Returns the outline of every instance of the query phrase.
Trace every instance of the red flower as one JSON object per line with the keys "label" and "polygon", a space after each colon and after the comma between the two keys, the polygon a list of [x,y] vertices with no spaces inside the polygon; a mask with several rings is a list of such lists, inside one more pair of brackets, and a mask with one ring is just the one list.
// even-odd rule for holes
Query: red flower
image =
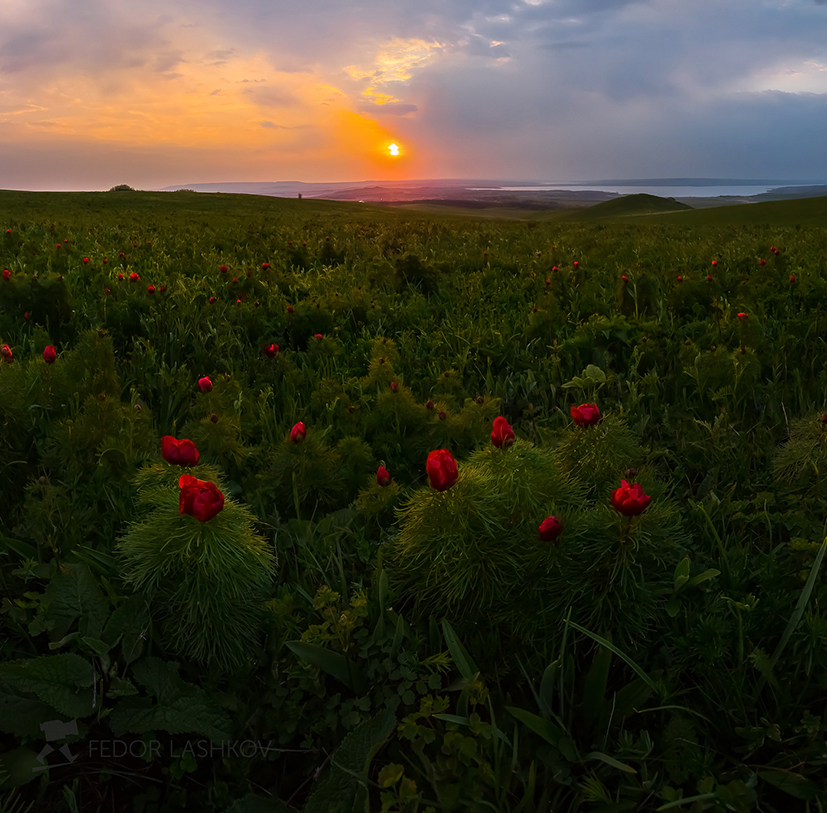
{"label": "red flower", "polygon": [[623,285],[628,284],[628,278],[626,275],[622,275],[621,280],[622,278]]}
{"label": "red flower", "polygon": [[232,284],[238,284],[238,278],[236,277],[235,276],[232,280]]}
{"label": "red flower", "polygon": [[494,419],[493,426],[493,430],[491,434],[491,441],[494,446],[498,448],[507,448],[512,445],[515,439],[515,435],[507,420],[503,416],[499,416]]}
{"label": "red flower", "polygon": [[30,319],[30,315],[28,311],[27,311],[23,313],[24,320],[28,322]]}
{"label": "red flower", "polygon": [[199,453],[193,441],[186,439],[177,440],[171,436],[168,435],[161,438],[162,450],[162,455],[165,461],[171,465],[188,466],[194,466],[198,463],[199,457]]}
{"label": "red flower", "polygon": [[630,485],[626,480],[621,480],[621,486],[613,491],[611,498],[612,507],[619,513],[629,517],[639,515],[644,511],[651,501],[651,497],[645,494],[639,484]]}
{"label": "red flower", "polygon": [[215,304],[215,303],[217,300],[215,296],[210,296],[208,302],[209,300],[209,304]]}
{"label": "red flower", "polygon": [[712,265],[713,267],[717,266],[717,260],[712,260],[711,266]]}
{"label": "red flower", "polygon": [[210,378],[205,376],[198,380],[198,385],[201,392],[209,392],[212,390],[213,386]]}
{"label": "red flower", "polygon": [[556,272],[558,271],[558,267],[556,265],[552,267],[552,272]]}
{"label": "red flower", "polygon": [[774,246],[771,246],[770,249],[771,252],[775,252],[775,250],[776,250]]}
{"label": "red flower", "polygon": [[547,278],[545,281],[545,285],[550,285],[550,279]]}
{"label": "red flower", "polygon": [[396,393],[398,390],[398,383],[394,381],[390,383],[390,388],[392,392]]}
{"label": "red flower", "polygon": [[766,261],[764,259],[760,259],[759,262],[759,266],[764,266],[766,265]]}
{"label": "red flower", "polygon": [[555,516],[549,516],[541,523],[538,529],[539,539],[542,541],[553,541],[562,533],[563,527],[559,519]]}
{"label": "red flower", "polygon": [[111,292],[110,288],[106,287],[105,288],[104,290],[106,295],[109,295]]}
{"label": "red flower", "polygon": [[179,480],[180,493],[179,500],[179,513],[193,515],[199,522],[206,522],[213,518],[224,508],[224,496],[212,482],[200,480],[191,475],[182,475]]}
{"label": "red flower", "polygon": [[272,343],[264,346],[263,351],[269,358],[273,358],[277,355],[279,351],[279,345]]}
{"label": "red flower", "polygon": [[131,272],[130,275],[130,280],[132,281],[136,281],[140,280],[140,276],[135,272]]}
{"label": "red flower", "polygon": [[594,404],[583,404],[576,407],[571,407],[570,412],[572,418],[577,425],[584,428],[592,426],[598,423],[602,418],[599,408]]}
{"label": "red flower", "polygon": [[165,293],[166,291],[166,285],[162,285],[159,290],[160,290],[161,293]]}
{"label": "red flower", "polygon": [[451,453],[446,448],[429,452],[426,464],[426,469],[431,486],[438,491],[444,492],[456,482],[458,476],[457,463]]}
{"label": "red flower", "polygon": [[291,443],[297,444],[303,441],[306,436],[306,429],[303,422],[297,422],[292,428],[290,434]]}
{"label": "red flower", "polygon": [[13,352],[8,344],[3,344],[5,345],[0,346],[0,355],[2,355],[4,362],[9,363],[13,363]]}
{"label": "red flower", "polygon": [[61,248],[61,244],[59,243],[57,244],[56,245],[56,249],[60,249]]}
{"label": "red flower", "polygon": [[118,277],[117,277],[119,281],[123,281],[124,277],[123,273],[118,273]]}
{"label": "red flower", "polygon": [[441,410],[438,414],[439,419],[443,421],[446,420],[447,416],[446,412]]}
{"label": "red flower", "polygon": [[677,277],[677,281],[678,283],[682,283],[683,282],[683,278],[682,275],[678,275]]}
{"label": "red flower", "polygon": [[747,313],[743,312],[741,312],[737,314],[738,319],[744,322],[747,318]]}
{"label": "red flower", "polygon": [[388,487],[391,483],[391,477],[387,469],[383,466],[379,466],[377,472],[376,478],[377,484],[383,487]]}
{"label": "red flower", "polygon": [[270,264],[271,263],[266,262],[261,265],[262,270],[267,270],[271,267]]}
{"label": "red flower", "polygon": [[44,361],[48,364],[51,364],[55,362],[57,355],[55,347],[50,345],[44,349],[43,356]]}
{"label": "red flower", "polygon": [[779,256],[780,255],[780,251],[776,249],[773,253],[774,253],[775,256]]}
{"label": "red flower", "polygon": [[228,269],[226,265],[221,265],[219,269],[220,273],[227,273]]}
{"label": "red flower", "polygon": [[123,259],[125,256],[124,252],[119,252],[118,257],[121,259]]}
{"label": "red flower", "polygon": [[711,275],[707,275],[707,282],[711,283],[713,280],[712,276]]}
{"label": "red flower", "polygon": [[791,284],[795,284],[796,280],[796,279],[795,275],[791,275],[789,280]]}
{"label": "red flower", "polygon": [[8,269],[4,269],[3,274],[3,278],[8,281],[11,277],[11,273]]}
{"label": "red flower", "polygon": [[428,400],[425,405],[427,410],[433,410],[434,408],[434,404],[432,400]]}
{"label": "red flower", "polygon": [[579,267],[579,263],[578,261],[574,261],[573,264],[574,269],[578,269]]}
{"label": "red flower", "polygon": [[323,334],[318,333],[314,335],[317,340],[321,340],[323,338],[322,335]]}
{"label": "red flower", "polygon": [[147,287],[147,289],[148,293],[153,294],[155,293],[155,286],[151,284]]}
{"label": "red flower", "polygon": [[104,258],[103,261],[104,264],[107,264],[108,263],[108,259]]}
{"label": "red flower", "polygon": [[294,311],[293,307],[289,305],[288,305],[286,309],[288,314],[292,314]]}
{"label": "red flower", "polygon": [[89,262],[89,257],[84,257],[83,259],[83,263],[86,264],[90,263]]}

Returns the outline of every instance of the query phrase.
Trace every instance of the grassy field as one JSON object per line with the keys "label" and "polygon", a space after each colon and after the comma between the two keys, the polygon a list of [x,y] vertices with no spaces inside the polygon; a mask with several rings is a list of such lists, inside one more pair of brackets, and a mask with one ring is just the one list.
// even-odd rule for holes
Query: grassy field
{"label": "grassy field", "polygon": [[827,198],[671,212],[674,202],[637,196],[565,213],[476,213],[199,193],[0,193],[0,762],[0,810],[231,811],[417,811],[824,810],[827,757],[827,590],[824,580],[827,444]]}

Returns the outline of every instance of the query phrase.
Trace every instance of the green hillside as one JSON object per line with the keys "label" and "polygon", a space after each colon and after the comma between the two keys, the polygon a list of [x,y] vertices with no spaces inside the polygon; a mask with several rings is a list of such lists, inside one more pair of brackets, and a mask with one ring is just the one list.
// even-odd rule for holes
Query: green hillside
{"label": "green hillside", "polygon": [[585,219],[589,220],[607,218],[631,217],[669,212],[691,211],[692,207],[672,199],[642,193],[622,197],[600,203],[578,211],[572,215],[573,219]]}

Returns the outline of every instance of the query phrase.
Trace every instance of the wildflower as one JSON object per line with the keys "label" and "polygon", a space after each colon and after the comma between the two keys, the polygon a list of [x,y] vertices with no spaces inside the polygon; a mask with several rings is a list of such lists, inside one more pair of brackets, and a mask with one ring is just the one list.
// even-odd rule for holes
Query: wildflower
{"label": "wildflower", "polygon": [[279,350],[279,345],[272,343],[264,346],[263,351],[269,358],[274,358],[278,354]]}
{"label": "wildflower", "polygon": [[640,514],[644,511],[651,501],[651,497],[645,494],[639,484],[630,485],[626,480],[621,480],[621,486],[613,491],[611,498],[612,507],[619,513],[626,517],[636,516]]}
{"label": "wildflower", "polygon": [[219,268],[220,273],[227,273],[228,269],[229,268],[225,265],[221,265]]}
{"label": "wildflower", "polygon": [[678,275],[677,277],[677,281],[678,283],[682,283],[683,282],[683,278],[682,275]]}
{"label": "wildflower", "polygon": [[11,273],[8,269],[4,269],[3,274],[3,278],[8,281],[11,277]]}
{"label": "wildflower", "polygon": [[200,480],[191,475],[182,475],[179,480],[180,493],[179,500],[179,513],[194,516],[199,522],[206,522],[213,518],[224,508],[224,496],[212,482]]}
{"label": "wildflower", "polygon": [[429,399],[426,403],[426,409],[431,410],[435,409],[434,408],[434,403],[433,401]]}
{"label": "wildflower", "polygon": [[50,345],[44,349],[43,356],[44,361],[48,364],[54,363],[57,355],[55,347]]}
{"label": "wildflower", "polygon": [[712,276],[708,274],[706,278],[708,283],[711,283],[713,280]]}
{"label": "wildflower", "polygon": [[377,470],[376,481],[379,486],[386,487],[390,485],[392,479],[387,469],[383,466],[379,466]]}
{"label": "wildflower", "polygon": [[426,464],[426,469],[430,484],[436,491],[444,492],[456,482],[458,476],[457,463],[448,449],[441,449],[429,452]]}
{"label": "wildflower", "polygon": [[738,319],[743,322],[747,319],[747,313],[743,312],[741,312],[737,314]]}
{"label": "wildflower", "polygon": [[396,393],[398,390],[398,383],[394,381],[390,383],[390,388],[392,392]]}
{"label": "wildflower", "polygon": [[215,296],[210,296],[208,302],[209,300],[209,304],[215,304],[217,300]]}
{"label": "wildflower", "polygon": [[579,263],[578,261],[574,261],[573,263],[573,267],[575,270],[579,268]]}
{"label": "wildflower", "polygon": [[446,412],[441,410],[438,414],[439,419],[442,421],[446,420],[447,416]]}
{"label": "wildflower", "polygon": [[789,280],[791,284],[795,284],[796,282],[796,278],[794,274],[792,276],[791,274]]}
{"label": "wildflower", "polygon": [[621,279],[623,284],[625,285],[628,284],[628,278],[626,275],[622,275]]}
{"label": "wildflower", "polygon": [[124,274],[119,272],[117,277],[119,281],[123,281],[124,279]]}
{"label": "wildflower", "polygon": [[13,363],[13,354],[12,350],[8,344],[3,344],[5,345],[0,346],[0,355],[2,355],[4,362],[9,363]]}
{"label": "wildflower", "polygon": [[592,426],[598,423],[602,418],[599,408],[594,404],[582,404],[578,407],[573,406],[570,410],[571,417],[578,426],[585,428]]}
{"label": "wildflower", "polygon": [[293,307],[289,305],[288,305],[286,309],[288,314],[292,314],[294,311]]}
{"label": "wildflower", "polygon": [[563,527],[559,519],[555,516],[549,516],[541,523],[538,529],[538,533],[540,541],[553,541],[562,533]]}
{"label": "wildflower", "polygon": [[198,385],[201,392],[209,392],[212,390],[213,386],[210,378],[205,376],[198,380]]}
{"label": "wildflower", "polygon": [[211,413],[210,418],[211,422],[213,423],[217,423],[219,419],[217,414],[215,413]]}
{"label": "wildflower", "polygon": [[265,262],[261,265],[262,270],[267,270],[271,267],[270,264],[271,263]]}
{"label": "wildflower", "polygon": [[147,287],[147,292],[150,294],[154,294],[155,292],[155,286],[151,284]]}
{"label": "wildflower", "polygon": [[759,260],[759,266],[765,266],[766,264],[766,262],[763,258]]}
{"label": "wildflower", "polygon": [[498,448],[507,448],[512,445],[515,439],[515,435],[512,428],[504,417],[499,416],[494,419],[493,428],[491,435],[491,441],[494,446]]}
{"label": "wildflower", "polygon": [[88,264],[90,260],[89,261],[89,257],[84,257],[83,259],[83,263],[86,264]]}
{"label": "wildflower", "polygon": [[194,466],[198,463],[199,457],[199,453],[193,441],[189,439],[176,440],[174,437],[168,435],[161,438],[162,451],[162,455],[165,461],[171,465],[188,466]]}
{"label": "wildflower", "polygon": [[303,441],[306,436],[306,429],[303,422],[297,422],[292,428],[290,434],[291,443],[297,444]]}
{"label": "wildflower", "polygon": [[717,260],[712,260],[711,265],[714,267],[718,266],[717,265]]}
{"label": "wildflower", "polygon": [[135,272],[131,272],[129,277],[131,281],[135,282],[140,280],[140,276]]}

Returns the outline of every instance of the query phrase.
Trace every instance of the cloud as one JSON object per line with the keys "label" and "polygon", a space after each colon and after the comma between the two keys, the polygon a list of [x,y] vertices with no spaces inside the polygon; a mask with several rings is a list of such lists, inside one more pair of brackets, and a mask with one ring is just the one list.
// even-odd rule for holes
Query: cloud
{"label": "cloud", "polygon": [[388,102],[381,104],[366,102],[361,102],[358,107],[359,111],[368,113],[372,115],[388,115],[403,116],[413,112],[417,112],[419,108],[414,104],[408,104],[400,102]]}

